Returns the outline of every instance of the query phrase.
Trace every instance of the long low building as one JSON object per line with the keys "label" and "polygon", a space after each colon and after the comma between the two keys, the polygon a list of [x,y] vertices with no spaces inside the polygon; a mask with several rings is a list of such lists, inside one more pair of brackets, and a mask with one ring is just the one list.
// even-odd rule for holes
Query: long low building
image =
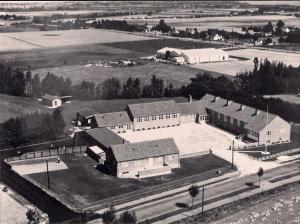
{"label": "long low building", "polygon": [[207,94],[200,100],[207,102],[206,109],[208,113],[210,121],[221,127],[234,133],[242,135],[245,137],[261,144],[280,142],[290,141],[290,136],[291,128],[290,124],[278,116],[258,109],[237,103],[232,101],[208,94]]}

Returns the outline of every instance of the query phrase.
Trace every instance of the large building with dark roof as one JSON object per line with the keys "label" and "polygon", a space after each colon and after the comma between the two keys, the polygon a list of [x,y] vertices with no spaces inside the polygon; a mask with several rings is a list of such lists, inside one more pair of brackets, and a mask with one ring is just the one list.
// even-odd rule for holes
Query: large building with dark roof
{"label": "large building with dark roof", "polygon": [[140,177],[147,177],[159,174],[166,174],[171,173],[171,169],[180,167],[179,155],[179,151],[173,139],[171,138],[157,140],[134,143],[130,143],[111,145],[107,160],[110,169],[112,173],[118,177],[131,177],[135,176]]}
{"label": "large building with dark roof", "polygon": [[289,141],[290,141],[290,133],[291,129],[290,124],[281,118],[277,115],[273,114],[251,107],[237,103],[232,101],[208,94],[207,94],[200,100],[206,103],[206,110],[209,116],[209,120],[213,123],[225,129],[237,134],[242,135],[248,138],[261,144]]}

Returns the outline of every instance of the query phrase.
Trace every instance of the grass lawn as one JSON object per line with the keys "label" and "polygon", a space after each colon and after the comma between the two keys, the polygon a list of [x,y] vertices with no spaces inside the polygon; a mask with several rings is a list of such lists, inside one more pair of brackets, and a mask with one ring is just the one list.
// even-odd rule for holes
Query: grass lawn
{"label": "grass lawn", "polygon": [[42,105],[36,100],[28,97],[18,97],[2,94],[0,94],[0,122],[3,122],[11,118],[24,115],[25,114],[32,113],[36,111],[41,112],[46,112],[48,113],[52,111],[51,109],[48,109]]}
{"label": "grass lawn", "polygon": [[100,113],[104,113],[121,111],[125,109],[128,104],[139,103],[158,101],[169,100],[174,100],[177,102],[187,102],[188,99],[184,97],[176,97],[172,98],[150,98],[130,99],[126,99],[104,100],[99,100],[83,101],[79,101],[77,100],[73,101],[69,104],[65,104],[61,107],[63,116],[65,121],[68,126],[71,122],[76,116],[76,111],[81,110],[79,109],[87,108],[94,109]]}
{"label": "grass lawn", "polygon": [[[58,193],[61,197],[70,202],[78,205],[82,205],[103,199],[130,192],[159,184],[164,183],[184,177],[202,173],[214,169],[220,168],[229,165],[228,162],[216,156],[204,155],[200,157],[181,159],[181,167],[173,170],[172,174],[142,179],[126,179],[109,176],[94,168],[96,162],[87,156],[82,156],[66,155],[61,158],[63,162],[67,165],[69,169],[50,172],[51,191]],[[47,178],[46,173],[35,173],[28,176],[45,186],[47,185]]]}

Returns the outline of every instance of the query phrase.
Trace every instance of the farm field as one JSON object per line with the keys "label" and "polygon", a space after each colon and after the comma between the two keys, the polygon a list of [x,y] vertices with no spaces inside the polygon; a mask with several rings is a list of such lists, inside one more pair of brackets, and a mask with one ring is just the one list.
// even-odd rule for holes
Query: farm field
{"label": "farm field", "polygon": [[42,105],[36,100],[31,98],[23,97],[19,97],[11,96],[3,94],[0,94],[0,123],[5,121],[9,119],[10,118],[15,118],[13,117],[21,116],[25,114],[37,112],[45,112],[49,113],[53,110],[48,109]]}
{"label": "farm field", "polygon": [[300,66],[300,54],[290,53],[275,51],[268,50],[252,49],[241,49],[239,50],[235,50],[227,51],[228,54],[232,56],[239,57],[247,58],[250,60],[241,60],[233,59],[229,61],[223,62],[209,63],[205,63],[194,65],[191,67],[207,70],[213,72],[224,73],[227,75],[234,76],[242,71],[252,71],[254,66],[253,61],[256,56],[259,60],[263,60],[266,58],[271,61],[275,61],[279,62],[280,61],[286,64],[286,65],[290,65],[296,67]]}
{"label": "farm field", "polygon": [[284,100],[282,101],[286,101],[292,103],[300,104],[300,97],[299,97],[295,94],[292,95],[291,93],[291,95],[287,94],[281,94],[277,95],[264,95],[265,98],[278,98]]}
{"label": "farm field", "polygon": [[[186,123],[179,126],[166,128],[146,130],[144,131],[128,131],[125,133],[120,133],[119,135],[130,142],[138,142],[166,138],[173,138],[181,154],[185,154],[201,152],[211,149],[214,154],[230,162],[232,161],[232,154],[231,150],[228,150],[234,140],[236,146],[245,146],[245,143],[235,138],[237,136],[205,123],[198,124],[196,123]],[[236,152],[234,156],[234,163],[243,176],[256,173],[260,166],[267,170],[278,166],[278,162],[267,162],[269,163],[254,160],[242,154]]]}
{"label": "farm field", "polygon": [[[204,173],[210,170],[219,168],[230,165],[228,162],[216,156],[205,155],[186,159],[181,159],[181,168],[174,169],[172,174],[142,179],[122,178],[118,178],[105,174],[101,170],[93,168],[97,163],[88,156],[80,155],[61,155],[61,160],[67,165],[68,169],[53,171],[49,172],[50,178],[51,190],[59,194],[63,199],[80,206],[103,199],[130,192],[159,184],[164,183],[181,178],[197,174]],[[43,172],[40,173],[28,174],[28,176],[45,186],[47,185],[47,175]]]}
{"label": "farm field", "polygon": [[236,211],[231,214],[229,214],[225,217],[211,223],[216,224],[235,224],[258,223],[262,224],[279,223],[291,223],[299,223],[300,217],[300,197],[299,199],[300,191],[300,186],[298,186],[291,188],[279,195],[272,196],[272,197],[259,203],[253,205],[247,206],[247,208]]}
{"label": "farm field", "polygon": [[[180,87],[183,85],[189,84],[191,81],[190,79],[194,77],[197,73],[204,72],[204,70],[194,68],[189,66],[181,65],[181,66],[170,64],[165,64],[157,62],[147,62],[141,65],[121,67],[104,67],[76,65],[70,66],[63,66],[56,68],[44,68],[38,69],[33,71],[34,74],[38,73],[41,78],[45,77],[48,72],[54,73],[55,75],[70,79],[74,83],[78,83],[84,80],[92,81],[96,83],[100,83],[109,78],[118,78],[122,83],[126,82],[129,77],[135,78],[139,78],[141,81],[141,87],[145,84],[150,82],[152,75],[156,75],[158,77],[163,79],[166,87],[171,81],[174,87]],[[212,76],[219,76],[224,74],[214,72],[210,72]]]}
{"label": "farm field", "polygon": [[61,47],[68,46],[87,44],[103,43],[114,42],[125,42],[138,40],[142,40],[153,39],[153,37],[149,37],[121,32],[105,30],[95,29],[85,29],[83,30],[76,30],[54,31],[49,31],[25,32],[5,33],[1,33],[0,36],[1,43],[0,47],[0,51],[23,50],[33,49]]}

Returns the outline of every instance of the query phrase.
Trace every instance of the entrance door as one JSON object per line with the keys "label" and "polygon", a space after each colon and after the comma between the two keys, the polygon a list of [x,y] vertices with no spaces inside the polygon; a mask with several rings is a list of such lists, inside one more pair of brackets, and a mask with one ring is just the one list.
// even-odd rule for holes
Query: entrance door
{"label": "entrance door", "polygon": [[153,158],[147,158],[147,165],[148,169],[152,169],[153,167]]}

